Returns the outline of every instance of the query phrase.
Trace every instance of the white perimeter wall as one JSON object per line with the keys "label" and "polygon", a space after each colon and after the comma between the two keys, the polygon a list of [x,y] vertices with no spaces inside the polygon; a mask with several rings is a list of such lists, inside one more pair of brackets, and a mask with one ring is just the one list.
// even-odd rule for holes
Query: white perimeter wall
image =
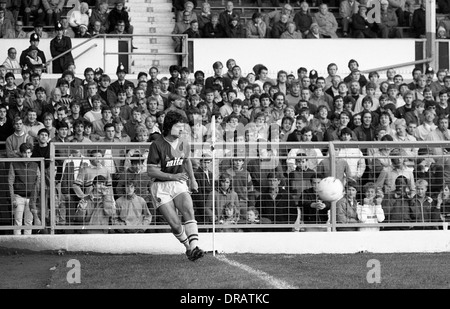
{"label": "white perimeter wall", "polygon": [[[289,233],[284,232],[274,233],[215,233],[214,249],[221,253],[299,254],[310,254],[333,253],[337,254],[354,253],[364,251],[376,253],[442,252],[450,252],[450,231],[387,231],[383,232],[319,232]],[[0,247],[20,249],[26,249],[34,251],[59,250],[122,254],[131,253],[156,254],[184,254],[184,248],[171,233],[156,233],[154,234],[137,234],[77,235],[0,236]],[[200,233],[200,244],[203,249],[209,251],[213,250],[213,241],[212,234]]]}
{"label": "white perimeter wall", "polygon": [[[99,67],[103,68],[105,72],[114,78],[118,63],[118,55],[109,55],[105,57],[103,55],[105,49],[108,52],[118,52],[118,39],[109,38],[104,41],[103,39],[93,39],[87,43],[73,50],[72,54],[74,58],[87,50],[87,52],[75,60],[76,67],[78,68],[76,72],[82,75],[85,68],[90,67],[95,68]],[[2,39],[0,46],[0,63],[3,63],[7,57],[7,52],[10,47],[15,47],[18,53],[17,56],[19,58],[22,51],[26,49],[30,46],[29,39]],[[50,44],[51,39],[41,39],[38,48],[44,52],[47,61],[51,59]],[[78,39],[72,38],[72,46],[73,48],[87,39]],[[89,50],[88,49],[94,45],[98,45]],[[16,78],[20,78],[19,74]]]}
{"label": "white perimeter wall", "polygon": [[[298,67],[304,67],[309,70],[316,69],[320,76],[327,76],[327,65],[333,62],[338,65],[338,74],[344,77],[349,74],[348,62],[351,58],[357,60],[360,66],[360,70],[365,70],[408,62],[415,61],[415,39],[409,39],[394,40],[390,39],[345,39],[333,40],[329,39],[315,40],[233,39],[193,39],[194,53],[193,57],[194,65],[194,71],[201,70],[208,76],[213,75],[212,64],[216,61],[221,61],[225,67],[227,59],[234,58],[244,74],[251,73],[254,65],[260,63],[268,67],[270,77],[276,77],[277,71],[284,70],[295,75]],[[414,66],[397,68],[397,73],[402,74],[405,80],[409,78]],[[385,80],[385,75],[379,79]]]}

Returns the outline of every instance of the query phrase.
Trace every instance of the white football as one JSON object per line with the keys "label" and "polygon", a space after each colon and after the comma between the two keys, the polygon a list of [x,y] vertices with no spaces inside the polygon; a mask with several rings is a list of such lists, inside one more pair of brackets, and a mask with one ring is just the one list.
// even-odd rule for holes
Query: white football
{"label": "white football", "polygon": [[317,187],[317,193],[322,201],[326,201],[331,202],[336,201],[342,198],[344,194],[344,187],[342,183],[339,179],[330,176],[325,178],[320,181]]}

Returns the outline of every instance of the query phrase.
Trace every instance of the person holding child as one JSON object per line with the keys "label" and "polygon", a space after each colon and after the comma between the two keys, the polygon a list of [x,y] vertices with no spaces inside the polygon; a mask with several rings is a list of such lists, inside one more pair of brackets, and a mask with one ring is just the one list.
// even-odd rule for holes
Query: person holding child
{"label": "person holding child", "polygon": [[206,203],[206,215],[209,219],[210,222],[217,221],[223,213],[225,205],[230,202],[236,205],[239,205],[239,198],[237,194],[233,189],[232,185],[231,176],[226,173],[221,173],[219,177],[219,184],[214,195],[215,197],[215,212],[214,217],[212,212],[213,202],[213,192],[210,192]]}
{"label": "person holding child", "polygon": [[[99,175],[92,180],[92,191],[79,202],[76,213],[80,220],[85,223],[91,225],[109,225],[111,219],[115,214],[116,209],[115,202],[108,186],[109,181],[106,177]],[[86,233],[108,233],[108,229],[98,230],[88,229]]]}

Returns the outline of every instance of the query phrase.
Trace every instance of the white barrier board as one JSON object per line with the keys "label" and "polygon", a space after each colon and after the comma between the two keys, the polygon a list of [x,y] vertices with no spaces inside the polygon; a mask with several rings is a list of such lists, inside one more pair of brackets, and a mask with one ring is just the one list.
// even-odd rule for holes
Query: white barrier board
{"label": "white barrier board", "polygon": [[[250,73],[255,64],[263,64],[268,68],[270,77],[275,78],[277,71],[284,70],[295,75],[299,67],[305,67],[308,71],[315,69],[320,76],[327,77],[327,64],[335,62],[338,66],[338,75],[344,77],[349,74],[348,63],[351,58],[358,61],[361,70],[366,70],[386,66],[404,63],[416,60],[414,39],[336,39],[303,40],[263,39],[193,39],[193,45],[194,50],[193,57],[194,70],[202,70],[207,77],[213,75],[212,64],[216,61],[221,61],[225,67],[227,59],[233,58],[241,68],[244,74]],[[405,80],[409,78],[414,66],[397,68],[397,73],[402,74]],[[379,79],[384,80],[386,75],[382,75]]]}

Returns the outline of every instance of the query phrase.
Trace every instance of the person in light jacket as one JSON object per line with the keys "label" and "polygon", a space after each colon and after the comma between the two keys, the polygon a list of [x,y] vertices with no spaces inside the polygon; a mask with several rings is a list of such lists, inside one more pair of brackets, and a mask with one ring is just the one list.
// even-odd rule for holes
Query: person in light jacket
{"label": "person in light jacket", "polygon": [[337,27],[338,29],[338,24],[335,17],[334,17],[333,13],[329,12],[327,4],[324,3],[320,5],[320,11],[315,14],[314,15],[314,22],[318,23],[319,28],[319,32],[325,37],[330,38],[336,38],[338,37],[336,33]]}

